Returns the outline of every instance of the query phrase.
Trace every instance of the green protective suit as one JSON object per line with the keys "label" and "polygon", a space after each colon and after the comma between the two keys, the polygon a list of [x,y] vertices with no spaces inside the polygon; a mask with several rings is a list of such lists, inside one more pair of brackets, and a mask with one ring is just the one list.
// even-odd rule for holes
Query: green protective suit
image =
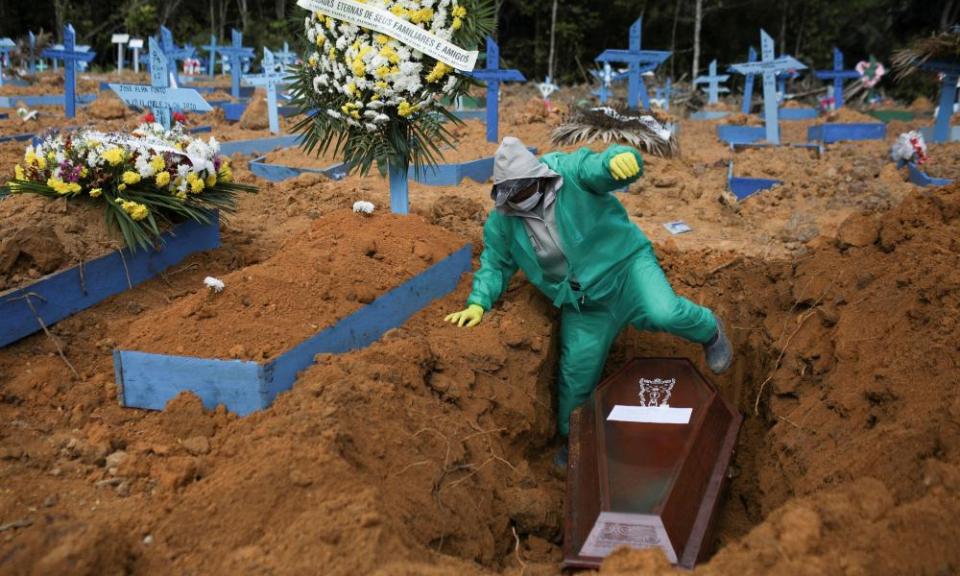
{"label": "green protective suit", "polygon": [[[484,248],[467,303],[478,305],[489,311],[505,290],[518,268],[523,270],[527,278],[561,310],[561,354],[559,371],[558,428],[563,437],[569,434],[569,414],[587,399],[599,381],[610,348],[618,333],[629,324],[641,330],[667,332],[698,343],[708,343],[718,331],[718,324],[711,311],[675,294],[658,263],[650,242],[642,231],[631,221],[622,205],[612,192],[635,180],[617,181],[610,174],[609,163],[618,153],[629,152],[635,154],[642,170],[642,157],[634,148],[615,145],[600,154],[584,148],[572,153],[550,153],[539,161],[563,179],[556,198],[556,223],[567,264],[567,278],[557,281],[546,278],[521,218],[499,211],[490,213],[484,229]],[[543,175],[543,166],[532,168],[528,165],[499,179],[516,179]],[[581,290],[571,287],[570,279],[576,279]],[[511,164],[523,166],[523,161]]]}

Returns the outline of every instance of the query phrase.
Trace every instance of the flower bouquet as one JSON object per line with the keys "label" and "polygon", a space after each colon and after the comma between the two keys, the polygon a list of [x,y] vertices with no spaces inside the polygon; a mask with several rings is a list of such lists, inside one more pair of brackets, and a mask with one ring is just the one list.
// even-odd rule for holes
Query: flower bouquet
{"label": "flower bouquet", "polygon": [[118,229],[128,249],[149,248],[160,243],[163,226],[189,219],[208,224],[214,209],[229,213],[235,210],[237,193],[255,193],[257,187],[234,182],[229,159],[219,154],[219,143],[212,137],[208,143],[185,135],[180,124],[168,131],[158,124],[144,124],[131,134],[111,134],[88,130],[63,133],[48,137],[38,144],[27,148],[23,163],[15,166],[15,179],[0,188],[0,192],[15,194],[33,193],[52,198],[64,198],[103,203],[107,225]]}
{"label": "flower bouquet", "polygon": [[332,144],[349,166],[366,175],[375,161],[382,174],[388,168],[405,173],[409,166],[435,166],[442,146],[452,144],[452,136],[443,123],[460,121],[442,105],[441,100],[466,94],[473,81],[467,74],[476,62],[476,48],[493,29],[496,17],[491,0],[299,0],[298,5],[312,11],[305,21],[305,33],[310,45],[305,62],[295,68],[292,89],[297,106],[308,115],[294,129],[303,134],[305,150],[325,153]]}

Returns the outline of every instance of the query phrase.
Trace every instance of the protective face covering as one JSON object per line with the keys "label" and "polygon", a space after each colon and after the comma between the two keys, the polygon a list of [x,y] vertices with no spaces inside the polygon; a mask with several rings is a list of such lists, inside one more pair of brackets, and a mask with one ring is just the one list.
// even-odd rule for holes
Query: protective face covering
{"label": "protective face covering", "polygon": [[543,193],[538,190],[538,191],[525,200],[518,203],[511,201],[508,202],[511,208],[517,211],[522,212],[530,211],[536,207],[543,197]]}

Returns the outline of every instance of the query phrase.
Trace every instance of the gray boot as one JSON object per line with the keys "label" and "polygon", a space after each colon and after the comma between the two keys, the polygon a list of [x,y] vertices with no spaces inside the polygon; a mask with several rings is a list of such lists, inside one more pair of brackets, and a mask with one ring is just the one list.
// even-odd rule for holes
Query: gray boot
{"label": "gray boot", "polygon": [[711,341],[703,345],[708,366],[716,374],[722,374],[730,368],[733,360],[733,350],[732,345],[727,336],[722,321],[717,317],[718,330],[717,333]]}

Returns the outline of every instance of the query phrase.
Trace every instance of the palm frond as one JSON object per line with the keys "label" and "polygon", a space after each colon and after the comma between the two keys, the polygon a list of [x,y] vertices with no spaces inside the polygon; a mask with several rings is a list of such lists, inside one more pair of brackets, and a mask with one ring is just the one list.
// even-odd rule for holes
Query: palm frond
{"label": "palm frond", "polygon": [[678,138],[672,124],[657,116],[655,112],[644,113],[639,115],[624,108],[590,107],[577,107],[553,132],[551,138],[554,144],[564,146],[595,142],[628,144],[652,155],[664,157],[671,157],[679,154],[680,150]]}

